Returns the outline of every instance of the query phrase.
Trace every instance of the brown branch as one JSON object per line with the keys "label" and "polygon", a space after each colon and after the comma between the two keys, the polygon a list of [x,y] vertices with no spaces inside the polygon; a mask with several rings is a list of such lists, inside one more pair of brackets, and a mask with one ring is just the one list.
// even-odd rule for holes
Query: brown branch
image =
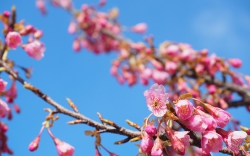
{"label": "brown branch", "polygon": [[11,69],[8,66],[4,61],[0,61],[0,64],[4,67],[6,68],[6,72],[10,75],[15,79],[21,83],[28,89],[34,93],[39,97],[52,106],[57,109],[58,113],[61,113],[72,117],[79,120],[82,120],[82,123],[101,130],[105,130],[105,132],[106,132],[123,135],[128,137],[133,138],[139,136],[140,136],[140,132],[130,130],[122,127],[119,129],[114,128],[110,126],[104,125],[85,116],[79,113],[74,112],[67,109],[62,106],[47,95],[45,94],[41,91],[30,84],[20,77]]}

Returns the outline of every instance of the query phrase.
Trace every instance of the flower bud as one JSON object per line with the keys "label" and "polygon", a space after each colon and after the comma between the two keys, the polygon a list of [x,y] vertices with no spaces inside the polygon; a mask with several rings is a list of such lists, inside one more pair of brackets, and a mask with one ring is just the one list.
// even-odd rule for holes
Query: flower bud
{"label": "flower bud", "polygon": [[31,152],[32,152],[38,149],[40,141],[40,137],[39,136],[35,138],[29,145],[29,147],[28,147]]}

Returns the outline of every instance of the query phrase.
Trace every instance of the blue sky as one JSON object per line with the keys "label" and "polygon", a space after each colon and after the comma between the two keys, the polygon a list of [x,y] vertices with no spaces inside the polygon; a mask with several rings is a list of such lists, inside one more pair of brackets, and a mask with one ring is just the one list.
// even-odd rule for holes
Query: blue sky
{"label": "blue sky", "polygon": [[[95,55],[83,49],[79,54],[72,51],[72,42],[74,37],[67,34],[67,29],[71,18],[70,15],[61,9],[55,8],[48,4],[48,16],[42,16],[39,11],[35,8],[35,1],[29,1],[9,0],[1,3],[0,8],[0,12],[6,10],[10,10],[11,6],[15,4],[17,8],[18,20],[25,19],[26,23],[31,24],[44,31],[44,36],[42,39],[46,46],[45,57],[40,61],[36,61],[28,56],[21,48],[10,52],[10,59],[16,60],[16,63],[27,67],[32,66],[34,69],[32,77],[29,81],[61,104],[67,107],[66,97],[71,98],[77,105],[81,113],[93,119],[98,120],[96,112],[100,112],[104,118],[110,119],[122,126],[128,127],[125,122],[127,118],[141,125],[144,118],[150,113],[147,108],[143,94],[144,90],[150,88],[138,84],[132,87],[125,85],[121,86],[117,82],[109,73],[111,61],[116,58],[116,53]],[[210,52],[226,58],[239,58],[243,60],[243,66],[238,72],[250,75],[248,68],[250,65],[249,59],[250,45],[250,2],[247,0],[236,1],[232,0],[223,1],[211,0],[182,0],[134,1],[130,0],[122,1],[109,0],[108,4],[101,10],[106,11],[114,7],[118,7],[120,11],[119,21],[126,26],[132,26],[140,22],[146,22],[149,28],[147,34],[154,34],[156,46],[166,40],[188,43],[192,45],[196,50],[207,48]],[[21,115],[14,114],[14,120],[8,123],[9,127],[8,135],[9,137],[9,146],[14,150],[15,156],[23,155],[28,156],[56,155],[56,149],[51,139],[45,130],[42,136],[39,149],[33,153],[28,151],[28,145],[37,135],[47,114],[42,110],[50,106],[42,100],[26,90],[25,91],[19,83],[18,88],[18,97],[16,101],[21,107]],[[88,156],[94,155],[94,138],[84,136],[84,130],[94,130],[86,125],[80,125],[70,126],[65,123],[73,119],[60,114],[60,118],[55,124],[52,130],[55,136],[67,142],[75,147],[75,156],[85,155]],[[112,151],[122,156],[136,155],[138,148],[132,143],[128,143],[124,145],[112,145],[115,141],[124,139],[124,137],[115,135],[102,134],[103,145]],[[241,119],[243,125],[250,127],[249,116],[245,108],[232,109],[229,110],[235,118]],[[138,41],[142,40],[143,36],[127,32],[126,36],[134,41]],[[83,2],[88,4],[95,4],[99,1],[83,0],[85,1],[75,1],[75,5],[78,9]],[[103,156],[107,155],[102,149]]]}

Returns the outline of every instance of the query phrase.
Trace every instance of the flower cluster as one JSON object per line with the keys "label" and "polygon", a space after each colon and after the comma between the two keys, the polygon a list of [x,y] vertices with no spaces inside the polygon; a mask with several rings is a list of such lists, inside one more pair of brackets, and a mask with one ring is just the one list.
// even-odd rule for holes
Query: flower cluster
{"label": "flower cluster", "polygon": [[[144,132],[142,132],[142,140],[140,148],[142,152],[146,153],[151,156],[162,156],[163,150],[163,141],[159,137],[159,133],[162,128],[161,133],[166,134],[172,146],[172,150],[174,150],[177,154],[184,155],[187,147],[190,145],[189,140],[191,136],[188,135],[190,131],[201,134],[201,147],[203,154],[209,155],[210,152],[218,152],[222,149],[224,141],[228,149],[234,153],[238,155],[240,147],[244,140],[247,136],[247,133],[243,131],[226,131],[222,129],[230,122],[231,116],[229,113],[222,109],[200,101],[194,98],[192,98],[190,94],[185,94],[179,97],[177,101],[175,101],[173,106],[168,100],[167,102],[168,96],[163,85],[154,84],[150,89],[145,91],[144,95],[146,98],[146,102],[149,108],[153,115],[162,119],[157,121],[158,129],[158,134],[155,127],[147,124],[148,117],[146,121],[146,127]],[[173,122],[173,117],[169,115],[168,111],[177,116],[179,120],[175,121],[185,130],[183,131],[174,131],[168,123]],[[191,98],[200,102],[203,107],[193,105],[189,100]],[[157,134],[156,140],[154,142],[153,137]]]}
{"label": "flower cluster", "polygon": [[[0,19],[3,23],[4,27],[3,31],[5,35],[5,42],[8,47],[12,49],[16,49],[18,46],[22,46],[22,47],[27,54],[31,57],[37,60],[40,60],[44,55],[45,47],[43,43],[39,40],[42,37],[43,33],[42,31],[38,29],[31,25],[27,25],[25,26],[23,20],[18,23],[15,22],[16,16],[15,18],[16,12],[14,7],[12,10],[12,17],[10,12],[6,11],[2,14],[0,14]],[[28,43],[26,44],[22,44],[22,37],[24,36],[29,36]]]}

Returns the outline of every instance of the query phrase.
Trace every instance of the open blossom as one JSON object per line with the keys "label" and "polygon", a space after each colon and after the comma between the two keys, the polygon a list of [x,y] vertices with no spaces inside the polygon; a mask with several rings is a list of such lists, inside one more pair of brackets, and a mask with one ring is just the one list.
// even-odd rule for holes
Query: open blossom
{"label": "open blossom", "polygon": [[8,113],[10,109],[7,104],[7,103],[0,99],[0,115],[2,118],[6,116],[7,112]]}
{"label": "open blossom", "polygon": [[247,136],[247,133],[243,131],[226,131],[220,128],[217,128],[216,130],[223,138],[223,139],[227,146],[229,150],[230,150],[236,154],[240,153],[239,152],[240,145],[242,144],[244,140]]}
{"label": "open blossom", "polygon": [[0,77],[0,93],[6,92],[5,91],[6,87],[7,83],[8,82],[6,82],[2,79]]}
{"label": "open blossom", "polygon": [[192,104],[192,103],[187,100],[180,100],[175,104],[175,108],[177,116],[182,120],[185,120],[191,117],[193,113],[194,108]]}
{"label": "open blossom", "polygon": [[169,61],[167,63],[166,61],[165,69],[168,73],[173,74],[176,72],[177,68],[177,64],[175,62]]}
{"label": "open blossom", "polygon": [[199,109],[195,109],[195,113],[201,115],[201,116],[203,120],[207,125],[207,126],[206,130],[209,131],[215,130],[216,126],[217,128],[217,123],[215,119],[210,115],[206,113]]}
{"label": "open blossom", "polygon": [[74,147],[65,142],[61,141],[57,138],[56,139],[55,137],[54,142],[56,146],[57,150],[59,156],[73,156],[74,152]]}
{"label": "open blossom", "polygon": [[157,117],[161,117],[166,113],[167,109],[166,102],[167,104],[168,95],[165,91],[165,89],[163,85],[153,84],[150,89],[145,91],[144,94],[144,95],[146,98],[146,102],[149,109],[149,110],[153,112],[153,114]]}
{"label": "open blossom", "polygon": [[17,32],[9,32],[6,37],[6,43],[10,48],[15,49],[22,43],[22,39],[20,34]]}
{"label": "open blossom", "polygon": [[153,146],[153,138],[150,136],[145,132],[144,131],[142,138],[141,144],[140,145],[140,149],[145,153],[146,153],[150,152]]}
{"label": "open blossom", "polygon": [[151,156],[163,156],[163,150],[161,141],[159,137],[157,137],[154,143],[154,145],[151,151]]}
{"label": "open blossom", "polygon": [[131,28],[132,31],[138,33],[142,34],[146,32],[147,28],[147,24],[145,23],[140,23],[136,25]]}
{"label": "open blossom", "polygon": [[44,57],[44,55],[45,47],[43,43],[37,40],[34,41],[23,46],[24,49],[30,57],[32,57],[37,60],[39,60]]}
{"label": "open blossom", "polygon": [[223,142],[223,138],[219,134],[214,131],[207,131],[203,133],[201,141],[201,146],[203,150],[207,153],[212,152],[220,152],[218,151],[222,149]]}

